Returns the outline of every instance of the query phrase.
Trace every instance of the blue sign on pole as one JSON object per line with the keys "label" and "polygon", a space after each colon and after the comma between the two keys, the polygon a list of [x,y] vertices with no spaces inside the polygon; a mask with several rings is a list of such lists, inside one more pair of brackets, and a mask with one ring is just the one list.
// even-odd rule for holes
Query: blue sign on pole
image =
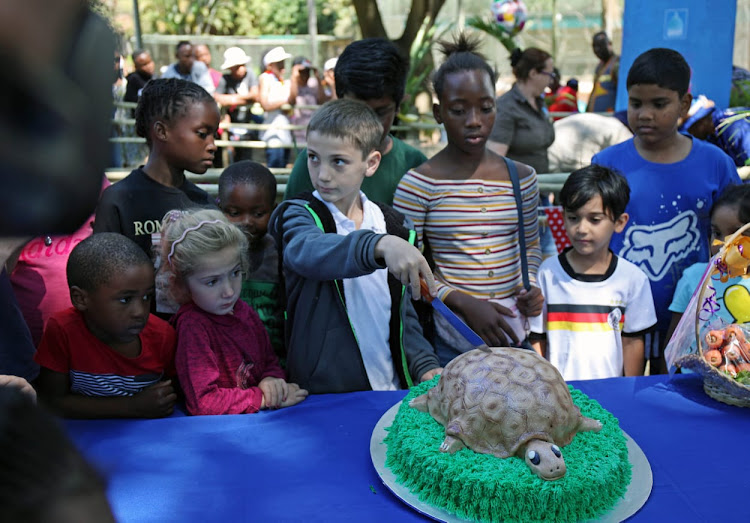
{"label": "blue sign on pole", "polygon": [[702,93],[714,101],[718,107],[728,107],[731,84],[736,7],[736,0],[680,0],[628,0],[625,4],[623,24],[623,42],[618,79],[616,110],[627,109],[627,96],[626,79],[630,67],[637,56],[651,48],[664,47],[676,50],[684,56],[692,69],[691,92],[694,96]]}

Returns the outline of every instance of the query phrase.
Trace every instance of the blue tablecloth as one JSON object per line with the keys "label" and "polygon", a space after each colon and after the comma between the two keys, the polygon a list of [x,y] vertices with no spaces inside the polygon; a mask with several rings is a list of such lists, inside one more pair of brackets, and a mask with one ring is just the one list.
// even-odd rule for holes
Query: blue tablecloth
{"label": "blue tablecloth", "polygon": [[[297,407],[248,415],[188,417],[181,413],[159,420],[127,420],[65,421],[73,440],[109,479],[109,495],[116,518],[122,523],[137,522],[276,521],[364,521],[381,522],[422,521],[426,519],[392,494],[381,482],[372,464],[369,451],[370,434],[383,413],[404,397],[405,391],[311,396]],[[703,394],[701,381],[694,376],[677,376],[670,381],[666,376],[607,379],[572,383],[618,417],[623,429],[639,444],[650,462],[654,479],[651,497],[631,521],[749,521],[746,501],[750,495],[748,444],[750,440],[750,410],[724,405]]]}

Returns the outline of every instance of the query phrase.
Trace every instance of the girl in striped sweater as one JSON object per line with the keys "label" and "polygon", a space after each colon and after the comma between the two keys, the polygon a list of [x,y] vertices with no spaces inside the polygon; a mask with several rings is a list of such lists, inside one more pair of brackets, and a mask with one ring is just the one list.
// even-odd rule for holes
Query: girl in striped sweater
{"label": "girl in striped sweater", "polygon": [[[447,146],[422,165],[406,173],[400,182],[394,198],[394,207],[413,219],[421,245],[428,245],[434,260],[438,296],[491,346],[528,345],[523,317],[539,315],[542,309],[543,298],[535,282],[536,272],[541,260],[537,215],[539,197],[536,174],[530,166],[513,162],[519,174],[527,260],[532,287],[528,291],[522,288],[518,210],[506,160],[486,147],[496,114],[494,86],[495,72],[477,52],[478,41],[460,34],[454,43],[440,42],[446,60],[434,75],[433,86],[438,102],[432,107],[436,122],[444,124]],[[435,344],[442,366],[459,354],[473,348],[437,314]]]}

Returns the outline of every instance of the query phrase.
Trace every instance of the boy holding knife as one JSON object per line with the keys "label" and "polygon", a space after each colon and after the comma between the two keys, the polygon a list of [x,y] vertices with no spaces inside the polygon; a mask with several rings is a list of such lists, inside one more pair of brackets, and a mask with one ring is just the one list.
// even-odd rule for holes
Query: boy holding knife
{"label": "boy holding knife", "polygon": [[270,230],[277,242],[281,255],[287,302],[286,346],[288,378],[313,393],[346,392],[360,390],[392,390],[409,387],[416,381],[429,380],[441,371],[434,349],[424,337],[406,288],[410,287],[412,297],[420,297],[420,278],[426,281],[430,295],[435,296],[434,279],[426,260],[413,244],[415,234],[405,217],[386,205],[371,202],[360,189],[363,180],[376,172],[382,155],[377,149],[383,130],[375,113],[364,103],[346,99],[326,103],[311,119],[307,132],[307,161],[314,192],[285,202],[272,214]]}

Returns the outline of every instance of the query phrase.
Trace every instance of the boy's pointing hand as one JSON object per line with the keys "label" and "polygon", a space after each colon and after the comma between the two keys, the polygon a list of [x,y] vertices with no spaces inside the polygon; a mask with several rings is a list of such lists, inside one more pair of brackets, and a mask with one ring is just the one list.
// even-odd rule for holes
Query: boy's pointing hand
{"label": "boy's pointing hand", "polygon": [[410,287],[412,298],[416,300],[420,300],[420,278],[424,279],[428,287],[430,295],[434,297],[436,293],[436,287],[433,275],[426,260],[420,251],[408,242],[396,236],[390,235],[384,235],[375,246],[375,257],[383,260],[388,269],[402,284]]}

